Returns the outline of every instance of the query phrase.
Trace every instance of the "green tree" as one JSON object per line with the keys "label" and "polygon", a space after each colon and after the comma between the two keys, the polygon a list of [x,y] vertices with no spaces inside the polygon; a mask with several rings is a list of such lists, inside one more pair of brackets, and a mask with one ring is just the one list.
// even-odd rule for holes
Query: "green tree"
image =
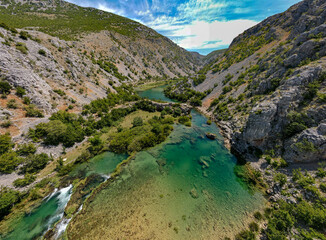
{"label": "green tree", "polygon": [[18,86],[16,89],[16,95],[20,97],[23,97],[26,93],[25,89],[21,87]]}
{"label": "green tree", "polygon": [[31,173],[29,174],[37,173],[45,167],[50,159],[48,155],[44,153],[40,153],[42,154],[32,155],[32,154],[28,156],[25,160],[25,164],[21,167],[21,172],[24,173]]}
{"label": "green tree", "polygon": [[0,93],[9,94],[11,89],[11,87],[9,83],[4,81],[0,81]]}
{"label": "green tree", "polygon": [[20,197],[19,194],[19,192],[8,188],[2,188],[0,191],[0,219],[1,219],[10,212],[10,211],[14,204],[18,202]]}
{"label": "green tree", "polygon": [[141,117],[135,117],[133,120],[132,125],[133,123],[133,127],[142,126],[143,125],[143,121]]}
{"label": "green tree", "polygon": [[12,148],[13,147],[13,143],[12,143],[10,134],[8,133],[6,134],[0,135],[0,154],[2,154],[6,152]]}
{"label": "green tree", "polygon": [[16,168],[22,161],[23,160],[19,157],[18,157],[16,153],[12,151],[10,151],[5,153],[0,156],[0,172],[2,173],[6,173],[8,174],[13,172]]}

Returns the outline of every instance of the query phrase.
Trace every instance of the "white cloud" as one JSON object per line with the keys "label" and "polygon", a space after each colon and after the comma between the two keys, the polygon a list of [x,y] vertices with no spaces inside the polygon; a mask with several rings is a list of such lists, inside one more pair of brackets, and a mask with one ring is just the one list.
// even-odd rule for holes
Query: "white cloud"
{"label": "white cloud", "polygon": [[233,20],[229,21],[214,21],[210,23],[203,21],[196,21],[191,24],[182,27],[173,31],[170,37],[174,37],[177,44],[184,48],[189,49],[196,49],[217,48],[222,46],[229,45],[235,37],[247,29],[257,24],[258,22],[250,20]]}
{"label": "white cloud", "polygon": [[97,7],[96,8],[100,9],[100,10],[112,13],[119,15],[123,15],[125,13],[121,10],[119,10],[108,7],[106,4],[98,3]]}

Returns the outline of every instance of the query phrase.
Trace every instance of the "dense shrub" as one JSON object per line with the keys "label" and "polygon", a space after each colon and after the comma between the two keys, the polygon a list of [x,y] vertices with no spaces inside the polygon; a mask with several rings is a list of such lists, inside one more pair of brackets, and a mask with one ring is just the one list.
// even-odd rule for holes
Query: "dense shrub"
{"label": "dense shrub", "polygon": [[13,172],[22,161],[23,160],[19,157],[18,157],[16,153],[12,151],[10,151],[0,155],[0,172],[2,173],[6,173],[8,174]]}
{"label": "dense shrub", "polygon": [[18,191],[15,191],[11,189],[7,188],[1,188],[0,193],[0,220],[9,213],[14,204],[18,202],[20,200],[20,196]]}
{"label": "dense shrub", "polygon": [[10,93],[11,87],[9,83],[5,81],[0,81],[0,93],[7,94],[9,94]]}
{"label": "dense shrub", "polygon": [[30,99],[29,101],[25,101],[26,99],[23,100],[28,104],[29,104],[26,108],[25,106],[25,112],[26,110],[25,116],[28,117],[36,117],[40,118],[44,117],[43,113],[38,109],[37,109],[35,105],[31,104],[30,105],[29,103]]}
{"label": "dense shrub", "polygon": [[32,173],[37,173],[45,167],[50,159],[48,155],[44,153],[39,154],[33,155],[32,154],[26,157],[26,158],[24,161],[24,165],[20,168],[20,172],[26,174],[24,173],[34,174]]}
{"label": "dense shrub", "polygon": [[18,146],[18,148],[16,152],[20,155],[22,156],[26,156],[30,154],[34,154],[36,151],[37,150],[35,145],[32,143],[25,143],[23,144]]}
{"label": "dense shrub", "polygon": [[13,145],[10,134],[8,132],[7,134],[3,134],[1,135],[0,133],[0,155],[10,150],[13,146]]}
{"label": "dense shrub", "polygon": [[133,127],[142,126],[143,125],[143,121],[141,117],[138,117],[134,118],[132,123]]}
{"label": "dense shrub", "polygon": [[37,177],[31,174],[26,174],[24,178],[20,178],[15,180],[13,183],[15,187],[24,187],[30,184],[35,181],[36,178]]}
{"label": "dense shrub", "polygon": [[42,49],[41,48],[38,52],[40,55],[45,56],[46,56],[46,51]]}
{"label": "dense shrub", "polygon": [[20,97],[22,97],[26,94],[26,90],[23,88],[18,86],[16,89],[16,95]]}
{"label": "dense shrub", "polygon": [[10,99],[7,103],[7,107],[13,109],[17,109],[18,106],[15,99]]}

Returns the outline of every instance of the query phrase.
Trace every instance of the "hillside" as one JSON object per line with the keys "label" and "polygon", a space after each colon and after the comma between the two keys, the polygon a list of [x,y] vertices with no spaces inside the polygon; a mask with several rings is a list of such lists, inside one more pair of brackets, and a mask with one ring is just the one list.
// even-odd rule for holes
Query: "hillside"
{"label": "hillside", "polygon": [[236,37],[225,53],[209,64],[205,65],[189,83],[181,82],[169,90],[169,96],[177,96],[181,99],[188,94],[190,87],[208,95],[202,99],[202,105],[199,109],[210,117],[218,124],[225,139],[225,143],[238,158],[239,163],[248,167],[248,172],[240,175],[247,182],[257,186],[260,184],[259,177],[263,178],[267,185],[266,195],[269,201],[270,208],[266,208],[263,216],[256,216],[263,223],[250,225],[249,230],[241,232],[236,239],[303,239],[325,239],[326,171],[325,167],[326,153],[326,12],[326,2],[318,0],[304,0],[282,13],[270,17]]}
{"label": "hillside", "polygon": [[[273,151],[276,156],[282,156],[287,162],[312,162],[325,159],[326,153],[324,132],[325,106],[325,60],[326,50],[325,45],[326,27],[325,23],[326,15],[326,2],[309,0],[298,3],[285,12],[269,18],[235,38],[231,45],[224,55],[208,68],[203,68],[206,72],[206,81],[196,86],[196,90],[203,91],[214,89],[204,100],[204,107],[214,115],[216,119],[225,123],[231,131],[231,144],[234,150],[246,158],[254,151],[262,152]],[[300,148],[301,145],[310,146],[312,149]]]}
{"label": "hillside", "polygon": [[[17,136],[40,120],[33,118],[23,118],[26,114],[25,108],[33,103],[45,115],[51,114],[59,109],[80,112],[83,105],[88,103],[92,100],[106,96],[108,89],[114,92],[113,86],[118,86],[124,83],[133,85],[181,76],[188,76],[200,68],[203,57],[197,53],[191,53],[179,47],[170,40],[147,27],[129,19],[110,13],[91,8],[84,8],[62,1],[56,1],[36,0],[28,1],[0,0],[0,7],[0,63],[0,78],[11,85],[12,89],[6,93],[7,98],[2,99],[0,112],[1,124],[5,124],[9,120],[12,124],[7,128],[1,128],[0,132],[4,133],[9,129],[13,136]],[[15,89],[20,87],[25,90],[24,97],[15,96]],[[16,101],[18,107],[7,109],[8,101]],[[30,100],[24,102],[23,97]]]}

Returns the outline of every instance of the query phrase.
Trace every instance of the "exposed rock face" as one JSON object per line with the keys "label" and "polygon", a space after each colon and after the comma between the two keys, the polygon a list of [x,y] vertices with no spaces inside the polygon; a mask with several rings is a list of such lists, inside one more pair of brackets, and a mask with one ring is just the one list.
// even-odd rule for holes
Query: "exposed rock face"
{"label": "exposed rock face", "polygon": [[[270,151],[283,158],[288,162],[313,162],[326,159],[325,150],[324,123],[326,119],[326,107],[324,97],[326,90],[325,76],[326,66],[326,1],[306,0],[295,5],[285,12],[268,18],[254,27],[235,38],[227,52],[213,64],[207,74],[206,80],[195,89],[204,91],[213,87],[213,91],[204,100],[204,107],[209,110],[227,132],[224,136],[229,136],[233,150],[240,155],[247,159],[252,159],[253,153],[259,154]],[[217,105],[210,106],[212,100],[218,98]]]}

